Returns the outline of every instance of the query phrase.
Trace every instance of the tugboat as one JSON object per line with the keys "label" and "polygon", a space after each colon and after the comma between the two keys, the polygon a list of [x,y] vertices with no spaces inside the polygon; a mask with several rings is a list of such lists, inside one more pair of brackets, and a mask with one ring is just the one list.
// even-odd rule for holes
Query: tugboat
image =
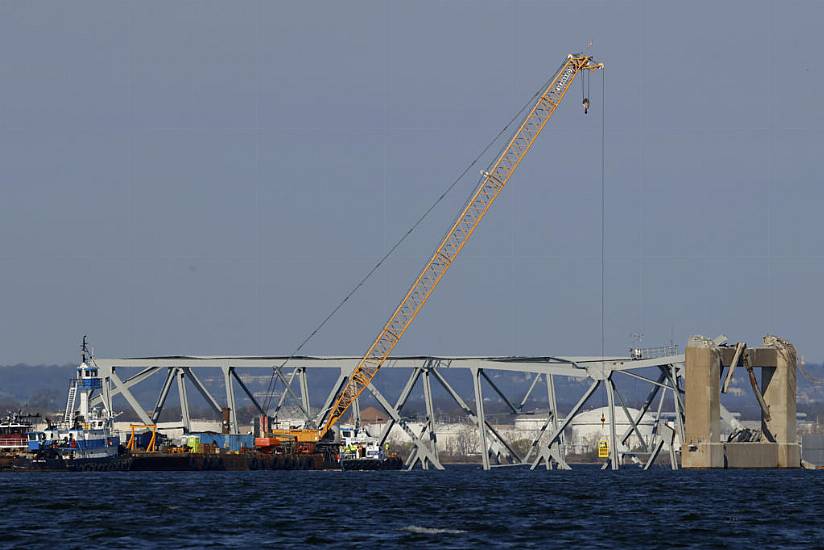
{"label": "tugboat", "polygon": [[26,452],[28,448],[27,437],[27,433],[31,431],[37,421],[41,420],[40,415],[32,415],[24,414],[20,411],[14,412],[10,411],[0,422],[0,470],[10,468],[15,457]]}
{"label": "tugboat", "polygon": [[340,466],[342,470],[400,470],[403,466],[403,462],[397,455],[388,452],[388,443],[386,448],[381,447],[378,440],[368,434],[366,430],[355,427],[341,427],[340,433],[341,441]]}
{"label": "tugboat", "polygon": [[[82,346],[82,357],[74,378],[70,382],[65,413],[60,422],[48,426],[45,430],[28,432],[28,454],[14,458],[13,468],[17,470],[58,470],[81,471],[123,470],[129,469],[130,461],[120,444],[120,440],[113,430],[113,418],[112,413],[101,406],[91,408],[90,403],[95,391],[102,389],[102,382],[93,355],[89,353],[86,337],[84,336]],[[74,407],[79,396],[79,407]]]}

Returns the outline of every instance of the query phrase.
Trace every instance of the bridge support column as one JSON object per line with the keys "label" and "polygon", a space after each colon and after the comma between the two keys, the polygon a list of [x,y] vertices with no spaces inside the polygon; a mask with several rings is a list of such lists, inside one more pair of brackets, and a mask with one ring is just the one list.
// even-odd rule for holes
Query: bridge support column
{"label": "bridge support column", "polygon": [[720,372],[721,366],[720,355],[715,343],[707,339],[691,338],[685,350],[685,439],[682,445],[682,465],[686,468],[724,468],[724,451],[720,439]]}
{"label": "bridge support column", "polygon": [[776,352],[775,367],[762,367],[762,393],[770,414],[770,420],[762,419],[762,433],[771,434],[778,447],[778,468],[798,468],[800,464],[800,448],[797,441],[796,420],[796,410],[797,362],[795,349],[793,345],[776,337],[769,336],[764,338],[765,346],[775,348]]}

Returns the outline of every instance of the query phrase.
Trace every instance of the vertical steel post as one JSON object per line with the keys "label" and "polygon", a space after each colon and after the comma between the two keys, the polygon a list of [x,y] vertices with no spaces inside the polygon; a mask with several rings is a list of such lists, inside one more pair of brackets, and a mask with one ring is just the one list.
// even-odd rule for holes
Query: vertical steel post
{"label": "vertical steel post", "polygon": [[230,433],[235,434],[239,434],[239,428],[237,418],[236,404],[234,390],[232,373],[233,369],[230,365],[222,367],[226,397],[227,407],[229,408],[230,420]]}
{"label": "vertical steel post", "polygon": [[674,408],[676,415],[678,434],[682,446],[684,445],[685,437],[684,420],[683,416],[684,412],[681,406],[681,401],[679,393],[679,387],[677,373],[677,369],[675,365],[669,365],[670,378],[672,386],[674,404]]}
{"label": "vertical steel post", "polygon": [[476,413],[478,420],[478,426],[480,442],[482,452],[483,470],[490,470],[489,450],[487,441],[486,424],[481,383],[481,369],[476,368],[472,368],[471,372],[473,380],[474,392],[476,407]]}
{"label": "vertical steel post", "polygon": [[300,395],[304,410],[308,421],[311,417],[311,410],[309,394],[307,375],[306,368],[301,366],[299,373]]}
{"label": "vertical steel post", "polygon": [[[551,416],[551,424],[553,433],[557,430],[558,424],[557,402],[554,381],[554,375],[547,373],[546,376],[547,391],[548,397],[549,413]],[[550,447],[555,446],[555,449],[560,457],[561,449],[560,441],[551,444]],[[552,469],[552,460],[546,460],[546,467],[548,470]]]}
{"label": "vertical steel post", "polygon": [[669,452],[672,470],[678,470],[679,468],[674,446],[675,442],[676,430],[668,427],[667,428],[670,434],[670,440],[669,444],[670,452]]}
{"label": "vertical steel post", "polygon": [[[434,408],[432,398],[430,379],[430,364],[428,361],[423,370],[423,376],[422,381],[425,404],[427,416],[427,424],[428,436],[432,451],[437,457],[437,440],[435,432],[435,425]],[[424,460],[424,469],[428,469],[426,465]]]}
{"label": "vertical steel post", "polygon": [[183,426],[184,432],[189,432],[191,428],[191,423],[187,393],[185,382],[185,371],[181,368],[177,368],[177,381],[181,413],[181,422]]}
{"label": "vertical steel post", "polygon": [[610,373],[606,380],[605,388],[606,387],[608,402],[609,430],[610,458],[610,465],[612,470],[617,470],[619,466],[618,451],[616,443],[617,442],[615,420],[615,414],[614,391],[612,379],[612,373]]}

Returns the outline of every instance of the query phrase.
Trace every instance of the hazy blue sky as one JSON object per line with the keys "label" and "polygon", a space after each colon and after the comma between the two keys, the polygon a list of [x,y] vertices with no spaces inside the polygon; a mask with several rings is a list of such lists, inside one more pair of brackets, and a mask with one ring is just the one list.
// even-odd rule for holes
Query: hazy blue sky
{"label": "hazy blue sky", "polygon": [[[769,331],[791,338],[810,362],[824,359],[820,319],[824,310],[824,242],[821,237],[824,53],[821,40],[822,2],[178,2],[106,2],[1,2],[0,21],[0,363],[74,360],[81,336],[88,332],[101,357],[166,353],[233,354],[287,353],[422,212],[564,59],[592,39],[594,53],[606,62],[607,352],[624,352],[637,330],[649,345],[698,333],[755,341]],[[592,78],[594,111],[584,117],[577,85],[397,351],[401,353],[482,354],[583,354],[600,352],[600,194],[601,76]],[[356,354],[365,350],[478,178],[475,169],[398,254],[306,350],[313,353]]]}

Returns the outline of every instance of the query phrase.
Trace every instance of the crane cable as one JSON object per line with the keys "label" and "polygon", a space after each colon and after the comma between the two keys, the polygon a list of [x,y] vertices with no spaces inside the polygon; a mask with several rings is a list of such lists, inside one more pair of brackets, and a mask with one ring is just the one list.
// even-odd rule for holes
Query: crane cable
{"label": "crane cable", "polygon": [[601,155],[601,350],[602,358],[605,354],[605,210],[606,206],[605,197],[605,74],[606,68],[601,69],[602,83],[602,108],[601,106],[602,116]]}
{"label": "crane cable", "polygon": [[[606,106],[605,95],[605,68],[602,68],[601,125],[601,179],[601,270],[601,315],[600,319],[601,339],[601,371],[602,379],[605,380],[604,391],[607,395],[607,402],[612,401],[612,406],[608,408],[610,425],[610,436],[608,445],[611,447],[616,442],[611,438],[614,433],[613,428],[616,424],[615,411],[615,399],[616,395],[624,402],[611,379],[611,372],[609,379],[605,375],[605,249],[606,228],[605,223],[606,204],[605,187],[605,110]],[[601,418],[602,428],[605,419],[602,412]],[[610,457],[616,449],[609,448]],[[612,394],[611,400],[608,395]],[[611,387],[607,388],[608,383]]]}
{"label": "crane cable", "polygon": [[[520,119],[523,112],[533,104],[535,99],[549,84],[565,63],[561,63],[558,69],[544,82],[511,119],[451,183],[417,220],[359,281],[329,313],[302,341],[288,357],[279,366],[274,367],[266,391],[266,401],[264,409],[268,415],[277,381],[277,374],[293,359],[299,354],[307,343],[316,335],[347,302],[374,274],[382,265],[421,224],[428,216],[434,210],[512,125],[516,121]],[[506,146],[506,141],[501,149]]]}
{"label": "crane cable", "polygon": [[[601,371],[602,379],[606,379],[605,376],[606,372],[604,359],[605,355],[605,234],[605,209],[606,205],[605,200],[605,67],[602,71],[601,122],[601,167],[601,183],[601,210],[600,214],[601,220],[601,263],[600,267],[601,271],[600,321],[601,357]],[[608,391],[605,385],[604,394]]]}

